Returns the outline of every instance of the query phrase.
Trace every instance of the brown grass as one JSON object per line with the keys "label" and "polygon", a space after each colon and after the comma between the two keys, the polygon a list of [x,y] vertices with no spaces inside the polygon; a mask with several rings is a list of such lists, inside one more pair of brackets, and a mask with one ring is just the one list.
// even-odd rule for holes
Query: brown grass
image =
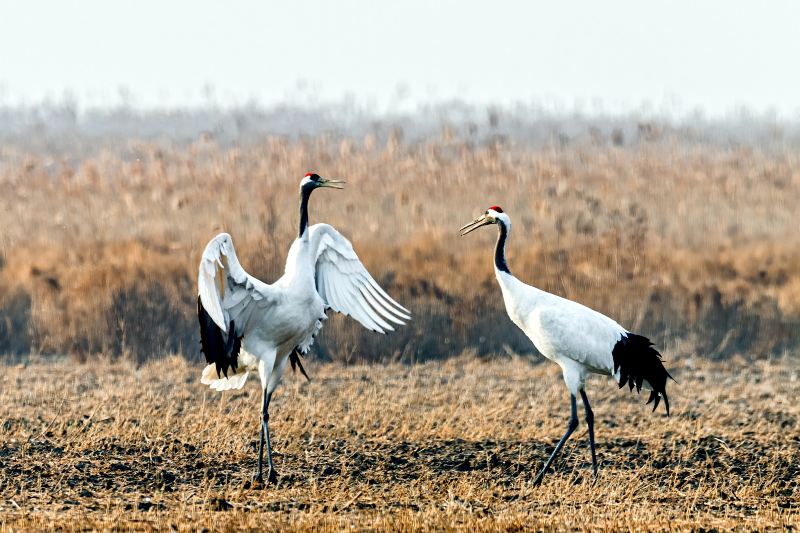
{"label": "brown grass", "polygon": [[79,157],[9,145],[0,149],[0,353],[126,354],[141,362],[155,355],[179,352],[195,358],[197,337],[193,309],[197,260],[206,242],[219,230],[231,231],[245,269],[269,282],[279,275],[297,223],[297,180],[309,168],[350,182],[344,192],[320,191],[311,200],[311,222],[328,221],[350,237],[364,262],[389,291],[414,311],[416,321],[396,335],[376,338],[346,320],[329,320],[316,352],[326,359],[408,361],[456,355],[469,348],[483,354],[532,351],[529,343],[502,314],[502,303],[491,270],[492,231],[458,238],[455,230],[491,204],[501,204],[515,221],[509,249],[512,270],[526,281],[597,308],[658,341],[668,354],[680,348],[709,357],[781,355],[798,347],[800,324],[800,234],[797,230],[797,209],[800,204],[800,166],[797,153],[786,149],[734,148],[646,139],[621,147],[590,144],[535,149],[504,142],[475,145],[449,137],[411,145],[393,137],[383,146],[370,136],[362,141],[308,138],[295,142],[270,137],[245,146],[222,148],[207,136],[188,146],[157,142],[118,141],[112,149],[85,150]]}
{"label": "brown grass", "polygon": [[[357,140],[263,138],[246,146],[222,147],[206,136],[191,145],[113,140],[68,156],[39,139],[34,150],[11,143],[0,148],[0,354],[9,354],[0,379],[0,529],[212,528],[381,529],[554,529],[798,528],[800,450],[797,355],[800,351],[800,160],[796,151],[641,139],[623,146],[586,143],[533,149],[510,141],[476,145],[449,135],[419,144]],[[297,223],[297,182],[307,169],[350,182],[345,192],[317,191],[311,201],[312,222],[327,221],[351,238],[362,260],[381,283],[414,313],[413,323],[386,337],[368,333],[341,316],[329,320],[307,364],[315,380],[308,384],[289,377],[275,400],[273,420],[281,485],[264,493],[245,486],[254,466],[258,396],[255,387],[220,396],[200,386],[194,305],[196,266],[204,244],[220,229],[231,232],[246,270],[268,282],[279,276]],[[491,266],[492,230],[459,239],[455,229],[492,204],[501,204],[515,221],[508,251],[511,269],[527,282],[594,307],[657,341],[679,383],[671,385],[674,416],[655,415],[608,380],[592,382],[602,468],[597,484],[590,483],[584,431],[577,433],[555,474],[538,490],[530,480],[566,424],[567,397],[556,366],[528,364],[521,355],[534,349],[505,316]]]}
{"label": "brown grass", "polygon": [[210,529],[387,530],[593,529],[598,530],[726,529],[762,530],[800,527],[800,410],[797,401],[800,372],[790,361],[712,363],[696,358],[669,361],[679,384],[671,384],[673,415],[651,414],[642,397],[619,390],[608,378],[591,379],[589,389],[595,410],[601,471],[597,482],[592,484],[585,428],[581,426],[540,488],[530,482],[565,425],[569,406],[558,368],[551,364],[533,365],[521,358],[477,359],[465,356],[444,362],[376,366],[309,363],[312,382],[288,375],[275,397],[271,417],[280,483],[267,491],[248,488],[255,465],[260,390],[252,382],[241,392],[217,394],[198,383],[200,367],[175,356],[137,368],[127,362],[35,363],[2,367],[0,408],[4,414],[0,436],[0,529]]}

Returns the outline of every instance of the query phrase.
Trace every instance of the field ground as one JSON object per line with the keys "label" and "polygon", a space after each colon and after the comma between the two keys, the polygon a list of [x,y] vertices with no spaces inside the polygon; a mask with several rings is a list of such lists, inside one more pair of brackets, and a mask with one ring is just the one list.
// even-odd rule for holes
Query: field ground
{"label": "field ground", "polygon": [[619,390],[610,379],[594,378],[588,386],[595,410],[601,471],[596,483],[591,481],[585,426],[575,433],[556,469],[538,489],[530,481],[566,425],[569,402],[557,366],[531,363],[522,357],[482,359],[465,356],[417,365],[354,366],[308,361],[311,383],[289,374],[273,400],[272,424],[280,484],[264,491],[249,487],[256,456],[259,391],[252,378],[243,391],[218,394],[198,384],[200,367],[175,356],[136,368],[129,363],[33,362],[2,367],[0,449],[0,529],[185,529],[238,527],[305,530],[376,529],[573,529],[626,530],[699,528],[757,530],[800,528],[800,370],[794,360],[706,362],[692,357],[666,361],[679,383],[670,383],[672,417],[650,412],[642,396]]}
{"label": "field ground", "polygon": [[[179,134],[188,117],[111,115],[83,133],[66,109],[67,126],[34,110],[29,128],[15,135],[0,123],[0,529],[766,529],[800,528],[800,146],[797,127],[784,131],[773,124],[742,124],[739,128],[687,128],[637,122],[601,125],[518,116],[518,110],[459,125],[434,115],[361,127],[315,128],[278,110],[272,121],[295,125],[295,135],[270,127],[265,116],[235,113],[196,134]],[[321,191],[311,201],[311,222],[330,222],[354,243],[357,254],[387,292],[412,311],[415,318],[390,336],[369,334],[352,320],[332,315],[314,347],[307,366],[313,381],[289,375],[273,400],[272,425],[280,480],[275,488],[249,487],[256,457],[260,392],[252,381],[245,390],[221,395],[201,386],[195,306],[197,263],[204,246],[219,231],[230,231],[247,272],[271,283],[281,272],[297,226],[297,182],[307,170],[349,181],[345,191]],[[507,317],[492,269],[493,230],[459,238],[456,230],[492,204],[503,205],[515,224],[508,246],[510,269],[524,281],[609,314],[629,329],[653,338],[678,382],[669,384],[673,415],[651,414],[644,398],[596,378],[589,389],[595,410],[601,472],[595,483],[590,468],[585,427],[573,436],[555,472],[537,489],[533,477],[567,424],[568,398],[557,367],[524,358],[533,349]],[[442,124],[422,137],[414,133],[419,118]],[[162,123],[159,136],[146,124]]]}

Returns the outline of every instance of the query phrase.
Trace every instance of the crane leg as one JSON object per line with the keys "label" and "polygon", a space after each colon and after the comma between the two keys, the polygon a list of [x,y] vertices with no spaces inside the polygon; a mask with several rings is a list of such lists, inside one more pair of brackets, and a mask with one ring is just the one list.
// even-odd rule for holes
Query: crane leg
{"label": "crane leg", "polygon": [[268,483],[277,483],[277,474],[274,468],[273,462],[268,422],[269,418],[268,409],[272,393],[268,393],[264,390],[261,422],[260,427],[260,438],[258,464],[258,468],[256,480],[259,484],[263,485],[263,454],[265,441],[267,446],[267,455],[269,471],[268,474]]}
{"label": "crane leg", "polygon": [[597,477],[598,467],[596,455],[594,432],[594,416],[586,394],[584,390],[581,390],[580,392],[585,412],[585,419],[587,423],[591,454],[592,462],[593,474],[595,478]]}
{"label": "crane leg", "polygon": [[534,485],[539,485],[551,464],[561,450],[563,446],[578,425],[576,397],[570,394],[571,406],[571,418],[567,429],[565,433],[557,444],[554,450],[548,459],[541,471],[534,480]]}

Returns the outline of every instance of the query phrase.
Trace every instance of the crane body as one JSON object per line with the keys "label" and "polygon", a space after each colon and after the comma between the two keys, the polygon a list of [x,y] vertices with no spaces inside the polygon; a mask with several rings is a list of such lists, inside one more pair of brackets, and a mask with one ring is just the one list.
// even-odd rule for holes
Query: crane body
{"label": "crane body", "polygon": [[460,229],[462,236],[483,226],[498,225],[498,238],[495,249],[494,268],[508,316],[528,337],[540,353],[561,367],[564,380],[570,395],[570,420],[566,431],[534,481],[539,484],[566,441],[578,426],[577,396],[581,397],[588,429],[593,471],[597,476],[597,465],[594,434],[594,415],[585,390],[587,377],[591,374],[613,376],[621,388],[628,384],[630,390],[646,388],[651,390],[647,403],[654,403],[654,412],[662,398],[668,415],[669,403],[666,391],[666,380],[671,377],[664,367],[660,356],[647,338],[630,332],[610,318],[581,304],[525,284],[512,274],[506,261],[505,248],[511,228],[511,218],[498,206],[492,206],[481,216]]}
{"label": "crane body", "polygon": [[259,454],[256,480],[263,483],[263,450],[266,443],[269,469],[268,482],[277,482],[277,475],[273,464],[269,428],[269,405],[273,392],[279,383],[287,364],[298,365],[305,376],[300,359],[310,348],[326,317],[327,308],[350,315],[371,330],[384,333],[411,318],[409,312],[385,293],[363,266],[348,240],[327,224],[308,225],[308,201],[313,190],[323,187],[341,188],[340,182],[309,173],[301,181],[300,225],[298,238],[294,241],[288,253],[284,275],[272,284],[267,284],[248,274],[239,264],[230,234],[220,233],[208,243],[201,258],[198,276],[198,318],[200,325],[202,350],[208,363],[201,375],[201,382],[218,391],[242,388],[250,372],[258,372],[263,393]]}

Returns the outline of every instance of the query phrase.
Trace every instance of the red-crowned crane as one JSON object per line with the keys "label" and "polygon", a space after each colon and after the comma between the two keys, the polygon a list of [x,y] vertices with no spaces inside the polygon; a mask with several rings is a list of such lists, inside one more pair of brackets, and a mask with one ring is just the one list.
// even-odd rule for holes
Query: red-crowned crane
{"label": "red-crowned crane", "polygon": [[298,357],[309,349],[324,320],[328,308],[352,317],[369,330],[384,333],[410,319],[410,312],[394,300],[379,286],[360,261],[350,242],[332,227],[325,224],[308,225],[308,202],[313,190],[326,187],[341,189],[344,182],[324,178],[310,172],[300,181],[300,213],[299,236],[289,249],[284,275],[273,284],[267,284],[248,274],[238,261],[231,236],[222,232],[208,243],[200,260],[198,280],[198,311],[202,350],[208,363],[202,373],[201,382],[218,391],[242,388],[250,371],[258,372],[263,393],[259,454],[256,481],[263,485],[263,449],[266,441],[269,468],[268,483],[277,482],[277,475],[273,464],[268,420],[270,399],[289,361],[303,370]]}
{"label": "red-crowned crane", "polygon": [[494,224],[498,226],[499,233],[494,256],[494,268],[509,317],[529,338],[540,353],[560,366],[570,395],[571,415],[567,430],[533,482],[538,485],[567,440],[578,425],[576,396],[580,394],[584,407],[590,445],[593,473],[597,476],[597,464],[594,435],[594,416],[585,391],[586,378],[590,373],[614,376],[621,388],[627,384],[631,390],[635,387],[639,392],[643,386],[652,390],[647,403],[654,402],[654,411],[662,398],[669,416],[669,402],[665,388],[667,379],[671,377],[664,367],[661,357],[647,338],[630,332],[608,317],[583,305],[525,284],[510,273],[505,256],[505,245],[511,229],[510,217],[498,206],[492,206],[479,217],[459,230],[462,236],[480,227]]}

